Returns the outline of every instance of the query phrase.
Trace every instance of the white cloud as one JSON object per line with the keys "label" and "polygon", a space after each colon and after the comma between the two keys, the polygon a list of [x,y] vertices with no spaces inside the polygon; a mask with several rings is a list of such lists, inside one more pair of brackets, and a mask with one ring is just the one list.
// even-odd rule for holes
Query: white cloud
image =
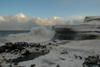
{"label": "white cloud", "polygon": [[59,23],[63,24],[65,22],[63,18],[57,17],[52,17],[41,19],[39,16],[38,18],[34,18],[36,21],[35,20],[36,24],[41,25],[50,26],[55,25]]}
{"label": "white cloud", "polygon": [[[43,18],[43,19],[39,17],[36,18],[34,15],[32,18],[30,18],[21,13],[11,16],[8,15],[4,16],[0,16],[0,29],[3,30],[12,30],[16,29],[14,30],[18,29],[16,30],[25,29],[30,29],[32,27],[39,25],[50,26],[60,24],[74,24],[75,21],[76,23],[76,20],[83,20],[83,17],[81,16],[72,16],[68,17],[71,19],[65,19],[58,17],[54,16],[56,17]],[[79,22],[81,21],[78,21]]]}
{"label": "white cloud", "polygon": [[72,20],[72,22],[76,24],[83,23],[84,17],[80,15],[72,15],[74,16],[69,16],[68,19],[71,20]]}
{"label": "white cloud", "polygon": [[74,20],[83,20],[85,18],[83,16],[79,15],[75,15],[67,17]]}
{"label": "white cloud", "polygon": [[24,23],[29,21],[29,18],[24,15],[25,14],[20,13],[18,14],[17,14],[13,16],[4,16],[5,20],[8,22],[15,22]]}
{"label": "white cloud", "polygon": [[0,21],[4,21],[5,19],[4,18],[0,16]]}
{"label": "white cloud", "polygon": [[26,18],[26,16],[24,14],[20,13],[13,16],[16,16],[14,17],[22,18]]}

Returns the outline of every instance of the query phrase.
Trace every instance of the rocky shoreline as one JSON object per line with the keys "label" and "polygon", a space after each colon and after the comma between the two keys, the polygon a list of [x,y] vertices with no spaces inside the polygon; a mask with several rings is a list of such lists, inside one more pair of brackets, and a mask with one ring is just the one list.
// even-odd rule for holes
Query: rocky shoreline
{"label": "rocky shoreline", "polygon": [[[59,60],[64,61],[64,62],[68,60],[71,62],[74,62],[74,60],[81,61],[83,61],[81,65],[83,66],[81,67],[100,67],[100,57],[99,53],[98,55],[93,54],[95,55],[89,55],[86,57],[79,55],[71,54],[68,49],[69,48],[64,48],[57,50],[57,46],[58,48],[60,45],[60,44],[64,46],[66,45],[64,43],[64,45],[61,43],[53,43],[49,42],[44,44],[38,43],[33,43],[21,42],[17,42],[13,43],[11,42],[7,42],[9,43],[4,43],[6,44],[0,47],[0,52],[2,59],[0,59],[0,65],[3,64],[1,65],[5,64],[4,65],[6,64],[6,66],[0,66],[1,67],[9,67],[7,66],[12,67],[26,67],[23,65],[21,66],[17,64],[24,61],[32,60],[36,58],[41,56],[48,55],[50,52],[51,51],[54,49],[55,51],[59,51],[59,53],[57,54],[59,57],[58,56]],[[36,67],[38,66],[34,63],[29,65],[31,66],[29,67]],[[62,67],[60,66],[62,65],[58,64],[54,67]],[[52,63],[48,61],[47,63],[51,64],[53,63],[54,65],[53,61]],[[43,62],[47,61],[47,60],[44,59]],[[8,56],[11,55],[8,59],[7,56]],[[70,58],[72,60],[69,60]],[[55,48],[56,46],[56,49],[53,48]],[[65,57],[60,57],[63,56]],[[71,51],[72,53],[72,50]],[[56,52],[55,53],[56,55]],[[15,56],[17,57],[14,57]],[[68,58],[65,58],[66,57]]]}
{"label": "rocky shoreline", "polygon": [[[44,45],[42,44],[42,45],[39,43],[16,42],[16,43],[9,42],[4,44],[6,44],[0,47],[0,54],[6,53],[5,54],[9,53],[9,54],[18,55],[18,54],[21,54],[19,56],[13,59],[10,58],[8,59],[5,57],[5,55],[2,56],[3,59],[3,62],[11,63],[14,62],[16,66],[16,63],[23,61],[23,60],[20,60],[20,59],[23,59],[24,58],[25,59],[26,57],[32,55],[34,57],[29,59],[26,59],[26,62],[27,60],[31,60],[39,56],[44,55],[46,54],[49,53],[50,50],[53,49],[50,47],[50,45],[55,45],[56,46],[55,44],[49,43],[45,45],[45,44]],[[3,63],[1,62],[1,63]],[[19,60],[18,59],[19,59]],[[25,61],[25,60],[24,60]]]}
{"label": "rocky shoreline", "polygon": [[[26,55],[30,53],[39,52],[46,53],[44,52],[49,52],[49,49],[46,48],[50,48],[46,46],[51,45],[51,43],[49,43],[46,45],[42,45],[39,43],[32,43],[22,42],[18,42],[14,43],[8,42],[9,43],[5,43],[5,45],[0,47],[0,53],[5,53],[3,52],[8,53],[15,53],[13,54],[21,53],[22,55]],[[29,48],[29,49],[28,50],[28,48]]]}

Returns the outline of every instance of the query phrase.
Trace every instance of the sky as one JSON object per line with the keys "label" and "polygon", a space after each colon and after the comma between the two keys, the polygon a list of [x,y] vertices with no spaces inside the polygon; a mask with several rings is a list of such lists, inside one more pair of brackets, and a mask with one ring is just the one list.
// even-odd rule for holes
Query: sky
{"label": "sky", "polygon": [[10,30],[19,29],[17,30],[23,29],[21,30],[25,29],[29,29],[33,26],[41,25],[50,26],[58,24],[70,24],[77,23],[75,24],[82,23],[85,16],[100,16],[100,0],[0,0],[0,30]]}

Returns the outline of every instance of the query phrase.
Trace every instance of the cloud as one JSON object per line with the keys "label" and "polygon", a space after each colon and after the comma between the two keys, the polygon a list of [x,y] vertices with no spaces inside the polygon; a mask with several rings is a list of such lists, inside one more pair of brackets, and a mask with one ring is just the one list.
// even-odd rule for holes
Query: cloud
{"label": "cloud", "polygon": [[82,16],[72,16],[68,17],[71,19],[66,19],[58,17],[54,16],[56,17],[52,17],[44,18],[43,19],[39,17],[34,17],[30,18],[21,13],[11,16],[8,15],[4,16],[0,16],[0,30],[27,30],[31,29],[31,27],[42,25],[47,26],[51,26],[61,24],[74,24],[74,22],[80,22],[82,21],[78,21],[83,19]]}
{"label": "cloud", "polygon": [[17,14],[13,16],[7,16],[9,15],[2,17],[5,18],[5,21],[10,22],[15,22],[24,23],[29,21],[29,18],[24,15],[25,14],[20,13],[18,14]]}
{"label": "cloud", "polygon": [[5,19],[4,18],[0,16],[0,21],[4,21]]}
{"label": "cloud", "polygon": [[85,18],[83,16],[79,15],[72,15],[74,16],[69,16],[70,19],[79,20],[83,20]]}
{"label": "cloud", "polygon": [[70,19],[74,24],[78,24],[83,23],[84,19],[84,17],[80,15],[72,15],[74,16],[69,16],[68,19]]}

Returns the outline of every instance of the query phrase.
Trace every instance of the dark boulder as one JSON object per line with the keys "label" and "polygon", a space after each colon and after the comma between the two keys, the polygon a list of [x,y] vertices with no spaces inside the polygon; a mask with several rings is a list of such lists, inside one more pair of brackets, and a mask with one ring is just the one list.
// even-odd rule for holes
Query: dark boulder
{"label": "dark boulder", "polygon": [[96,56],[89,56],[86,58],[85,59],[84,64],[83,62],[83,67],[90,67],[95,66],[100,67],[100,60],[99,62],[100,59],[98,55]]}
{"label": "dark boulder", "polygon": [[6,48],[5,46],[1,46],[0,49],[0,53],[1,53],[5,52]]}
{"label": "dark boulder", "polygon": [[38,48],[40,47],[40,43],[38,43],[34,46]]}
{"label": "dark boulder", "polygon": [[59,63],[56,67],[60,67]]}
{"label": "dark boulder", "polygon": [[33,64],[32,63],[31,67],[35,67],[37,65]]}
{"label": "dark boulder", "polygon": [[27,50],[25,49],[24,49],[21,51],[21,55],[27,55],[31,53]]}

